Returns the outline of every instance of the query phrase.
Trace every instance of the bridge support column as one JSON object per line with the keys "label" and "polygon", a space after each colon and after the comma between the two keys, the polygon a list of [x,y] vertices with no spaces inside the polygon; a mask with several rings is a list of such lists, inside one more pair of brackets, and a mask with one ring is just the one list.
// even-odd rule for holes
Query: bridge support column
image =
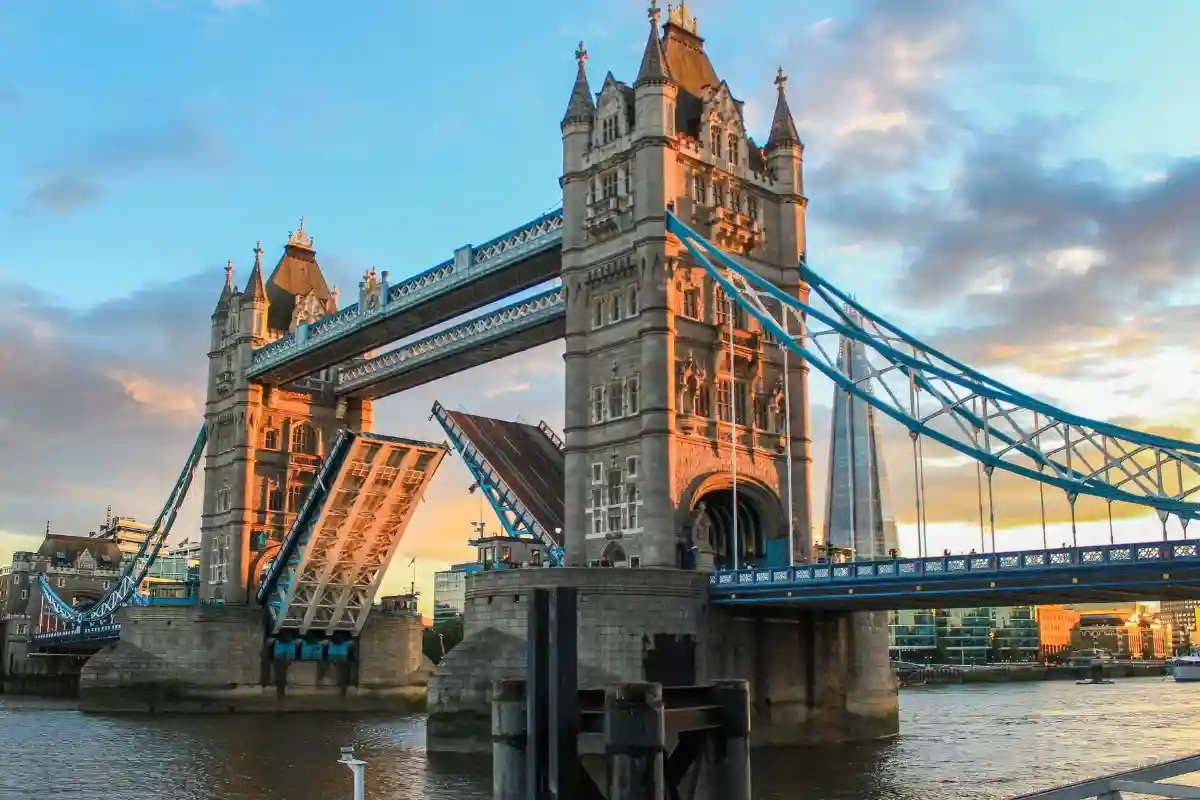
{"label": "bridge support column", "polygon": [[501,679],[526,679],[526,626],[533,589],[569,586],[578,589],[578,687],[599,688],[630,682],[653,682],[668,686],[691,685],[725,679],[743,679],[750,683],[753,723],[751,742],[754,746],[820,743],[882,738],[898,733],[898,697],[888,658],[885,615],[837,613],[774,613],[709,606],[705,574],[667,569],[568,568],[496,571],[468,577],[464,641],[447,655],[428,682],[428,749],[491,752],[492,683]]}

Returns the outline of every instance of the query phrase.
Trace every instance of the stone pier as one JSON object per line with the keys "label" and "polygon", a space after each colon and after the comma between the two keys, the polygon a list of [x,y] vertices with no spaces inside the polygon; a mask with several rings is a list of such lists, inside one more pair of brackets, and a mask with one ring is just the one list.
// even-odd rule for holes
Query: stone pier
{"label": "stone pier", "polygon": [[429,750],[484,752],[491,750],[490,709],[492,681],[504,678],[526,678],[526,614],[533,589],[569,586],[579,590],[579,686],[598,687],[618,682],[649,681],[682,686],[730,677],[750,680],[754,715],[752,741],[755,746],[829,743],[883,738],[898,734],[898,697],[887,654],[886,620],[882,615],[838,613],[768,614],[763,610],[736,614],[707,604],[707,576],[693,571],[661,569],[566,568],[551,570],[518,570],[482,573],[468,578],[464,641],[447,655],[429,680]]}
{"label": "stone pier", "polygon": [[413,711],[423,710],[429,665],[420,652],[422,626],[419,618],[374,613],[362,631],[355,658],[347,662],[273,661],[266,642],[262,609],[244,606],[130,607],[117,612],[122,626],[121,641],[93,655],[82,668],[79,696],[81,709],[96,711],[166,712]]}

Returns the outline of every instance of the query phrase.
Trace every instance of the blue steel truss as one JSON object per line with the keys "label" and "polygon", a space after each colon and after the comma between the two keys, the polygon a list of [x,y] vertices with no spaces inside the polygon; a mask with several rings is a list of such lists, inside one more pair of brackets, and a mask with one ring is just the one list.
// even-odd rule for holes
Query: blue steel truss
{"label": "blue steel truss", "polygon": [[[759,567],[737,570],[723,570],[710,575],[710,596],[713,602],[724,604],[771,603],[839,608],[881,600],[892,608],[956,605],[971,597],[985,603],[987,596],[1014,589],[1002,585],[1007,578],[1021,580],[1016,592],[1041,591],[1068,596],[1072,591],[1114,588],[1130,590],[1130,577],[1154,591],[1187,582],[1193,596],[1200,596],[1200,548],[1195,541],[1082,546],[1026,551],[800,565],[793,567]],[[1097,578],[1081,584],[1080,578]],[[1032,577],[1042,579],[1037,582],[1023,580]],[[1188,568],[1186,576],[1176,575]]]}
{"label": "blue steel truss", "polygon": [[[832,311],[787,294],[700,236],[668,210],[667,228],[722,289],[780,342],[851,395],[856,396],[906,427],[912,437],[925,436],[979,462],[989,476],[996,468],[1062,489],[1073,506],[1079,494],[1154,508],[1164,522],[1173,513],[1183,524],[1200,515],[1200,503],[1193,498],[1200,487],[1200,445],[1134,430],[1072,414],[1031,397],[970,368],[930,347],[863,307],[801,262],[801,277]],[[837,368],[838,343],[842,335],[863,344],[871,367],[866,375],[846,375]],[[921,397],[925,400],[932,409],[922,411]]]}
{"label": "blue steel truss", "polygon": [[[545,546],[552,566],[563,566],[563,549],[520,500],[496,470],[479,451],[439,402],[435,402],[432,411],[434,417],[443,428],[500,521],[507,536],[514,538],[534,538]],[[550,434],[551,442],[557,444],[557,437]]]}
{"label": "blue steel truss", "polygon": [[202,426],[191,451],[166,503],[134,556],[126,561],[119,576],[112,586],[95,604],[84,610],[77,609],[62,599],[48,581],[44,573],[37,575],[44,611],[72,626],[70,630],[54,632],[64,636],[85,634],[89,631],[111,625],[113,612],[121,606],[141,601],[138,588],[150,570],[168,536],[189,489],[196,470],[203,457],[207,436],[207,428]]}
{"label": "blue steel truss", "polygon": [[279,553],[270,565],[257,593],[258,602],[266,607],[274,620],[278,615],[286,600],[291,580],[295,579],[304,546],[312,534],[332,486],[332,480],[341,468],[351,447],[352,437],[348,430],[344,429],[339,433],[332,446],[328,457],[322,466],[313,485],[300,510],[289,534],[284,540]]}

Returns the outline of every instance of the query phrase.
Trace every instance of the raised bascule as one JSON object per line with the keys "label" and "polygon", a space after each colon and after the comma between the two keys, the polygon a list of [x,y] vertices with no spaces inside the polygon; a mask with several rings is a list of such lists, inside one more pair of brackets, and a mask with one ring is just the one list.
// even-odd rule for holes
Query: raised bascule
{"label": "raised bascule", "polygon": [[[579,593],[579,684],[650,681],[678,687],[722,678],[751,680],[756,744],[867,739],[897,733],[897,697],[887,655],[885,609],[938,604],[1093,599],[1143,592],[1162,597],[1200,597],[1200,556],[1192,540],[1167,538],[1169,518],[1185,525],[1200,512],[1200,446],[1072,416],[943,355],[870,311],[810,268],[805,235],[804,153],[779,70],[771,127],[761,145],[745,129],[743,107],[709,61],[697,21],[684,6],[669,9],[665,26],[654,2],[643,57],[631,85],[609,74],[594,94],[582,43],[562,128],[562,207],[397,283],[386,272],[365,274],[355,302],[342,308],[324,278],[303,219],[268,278],[259,247],[245,288],[235,288],[231,263],[213,317],[204,426],[170,499],[127,573],[95,607],[74,610],[43,581],[42,646],[112,641],[85,665],[80,686],[86,706],[151,708],[387,708],[428,688],[429,747],[490,748],[490,688],[494,679],[522,677],[529,598],[535,589],[571,587]],[[921,471],[920,441],[933,441],[980,463],[988,488],[997,469],[1066,493],[1153,508],[1163,521],[1163,540],[1133,545],[1080,545],[1016,553],[929,554],[901,558],[876,430],[900,424],[913,440],[914,469]],[[451,446],[464,461],[510,537],[536,539],[546,552],[544,568],[487,570],[468,581],[465,638],[430,675],[420,658],[420,618],[384,612],[375,595],[423,493]],[[565,430],[503,421],[434,405],[449,445],[373,433],[373,401],[546,342],[565,340]],[[203,459],[201,594],[194,605],[166,608],[138,594],[140,578],[165,538]],[[836,386],[826,530],[813,530],[808,375],[814,369]]]}

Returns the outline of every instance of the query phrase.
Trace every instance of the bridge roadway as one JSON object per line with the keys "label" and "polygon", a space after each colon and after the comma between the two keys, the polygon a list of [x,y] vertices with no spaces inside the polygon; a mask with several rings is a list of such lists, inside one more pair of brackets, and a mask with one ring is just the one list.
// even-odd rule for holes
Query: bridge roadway
{"label": "bridge roadway", "polygon": [[926,558],[810,564],[793,567],[759,567],[715,572],[710,578],[711,603],[726,605],[785,606],[791,608],[853,610],[885,610],[1139,600],[1200,599],[1200,549],[1195,541],[1158,542],[1085,546],[1019,552],[942,556]]}
{"label": "bridge roadway", "polygon": [[464,436],[477,450],[477,457],[490,467],[542,528],[556,539],[556,543],[562,545],[559,533],[564,525],[565,460],[562,451],[541,427],[454,411],[445,410],[445,414],[458,426]]}
{"label": "bridge roadway", "polygon": [[255,350],[246,377],[270,385],[282,385],[413,335],[558,277],[561,269],[562,210],[540,216],[479,246],[468,245],[456,251],[453,258],[396,284],[384,284],[378,307],[361,308],[358,302],[311,323],[300,325],[294,332]]}

